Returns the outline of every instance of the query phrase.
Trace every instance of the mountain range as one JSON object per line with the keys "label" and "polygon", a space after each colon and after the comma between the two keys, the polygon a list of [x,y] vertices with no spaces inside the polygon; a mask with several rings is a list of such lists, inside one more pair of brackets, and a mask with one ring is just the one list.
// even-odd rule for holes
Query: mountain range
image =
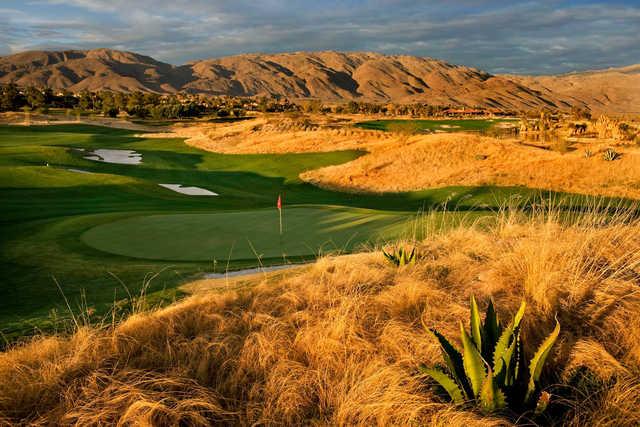
{"label": "mountain range", "polygon": [[409,103],[420,102],[443,105],[478,106],[508,110],[521,110],[547,108],[566,110],[573,106],[590,109],[595,112],[640,112],[640,64],[622,68],[545,76],[496,75],[474,68],[430,58],[402,55],[386,55],[368,52],[302,52],[271,54],[246,54],[196,61],[178,66],[158,61],[148,56],[110,49],[96,49],[84,51],[31,51],[0,57],[0,83],[14,82],[22,86],[45,86],[77,92],[84,90],[138,91],[166,94],[180,92],[241,96],[278,95],[294,99],[314,98],[329,102],[356,101]]}

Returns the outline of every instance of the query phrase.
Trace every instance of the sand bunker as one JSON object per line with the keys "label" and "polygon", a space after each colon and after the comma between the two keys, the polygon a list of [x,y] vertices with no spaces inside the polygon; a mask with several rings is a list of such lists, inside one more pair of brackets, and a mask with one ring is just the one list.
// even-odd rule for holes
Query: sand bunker
{"label": "sand bunker", "polygon": [[162,187],[180,193],[188,195],[199,196],[218,196],[218,194],[209,190],[203,188],[191,186],[192,187],[184,187],[180,184],[158,184]]}
{"label": "sand bunker", "polygon": [[66,169],[71,172],[86,174],[92,174],[94,173],[89,171],[78,169],[70,168]]}
{"label": "sand bunker", "polygon": [[259,273],[264,273],[274,271],[285,270],[287,269],[298,268],[307,264],[287,264],[285,265],[280,265],[265,267],[261,267],[227,272],[225,273],[208,273],[203,276],[207,279],[217,278],[236,277],[252,275]]}
{"label": "sand bunker", "polygon": [[104,149],[98,149],[91,152],[89,156],[85,156],[84,158],[90,160],[108,163],[123,164],[138,164],[142,163],[142,155],[132,150]]}

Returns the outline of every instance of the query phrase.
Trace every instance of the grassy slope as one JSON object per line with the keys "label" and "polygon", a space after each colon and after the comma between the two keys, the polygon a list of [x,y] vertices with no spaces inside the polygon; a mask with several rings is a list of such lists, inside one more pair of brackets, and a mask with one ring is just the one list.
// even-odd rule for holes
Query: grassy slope
{"label": "grassy slope", "polygon": [[[32,325],[41,327],[50,309],[65,307],[54,277],[74,309],[84,294],[89,305],[102,314],[114,301],[127,296],[122,281],[132,293],[137,293],[150,273],[159,273],[148,289],[159,298],[173,298],[176,285],[195,273],[211,269],[213,265],[199,257],[189,260],[167,262],[132,258],[101,252],[84,244],[80,235],[96,226],[141,215],[182,214],[272,208],[278,193],[285,192],[287,205],[322,204],[402,212],[409,216],[420,209],[447,204],[448,208],[463,212],[480,206],[497,207],[514,194],[529,195],[536,192],[520,188],[447,188],[377,196],[346,194],[323,190],[301,182],[297,176],[302,171],[352,160],[360,154],[354,151],[310,154],[256,155],[224,155],[201,151],[183,144],[181,140],[136,138],[130,131],[79,125],[63,125],[44,127],[0,127],[0,201],[3,207],[0,217],[0,232],[3,237],[0,256],[3,281],[0,287],[0,321],[6,334],[21,334]],[[82,154],[69,147],[89,149],[102,148],[123,148],[137,150],[143,154],[144,164],[134,166],[98,163],[83,159]],[[222,195],[214,198],[197,198],[186,196],[158,187],[157,183],[176,183],[205,187]],[[246,260],[246,252],[241,259],[229,263],[232,268],[257,264],[257,259]],[[70,172],[67,167],[97,172],[89,175]],[[172,235],[158,241],[150,244],[171,245]],[[281,257],[262,260],[267,263],[282,262]],[[350,228],[344,228],[339,235],[351,236]],[[309,254],[317,253],[317,248],[310,248]],[[242,221],[233,224],[242,228]]]}
{"label": "grassy slope", "polygon": [[639,223],[604,224],[597,217],[569,227],[543,217],[520,221],[520,215],[506,216],[493,228],[483,230],[465,227],[427,238],[418,247],[421,256],[415,265],[401,270],[391,266],[379,252],[325,259],[296,271],[258,279],[252,286],[234,289],[223,283],[224,292],[203,293],[160,311],[136,315],[116,327],[103,330],[83,328],[71,337],[45,338],[0,355],[0,423],[164,425],[398,425],[507,426],[515,422],[518,415],[508,413],[486,416],[468,407],[449,406],[418,374],[417,366],[443,364],[437,341],[420,326],[435,327],[459,346],[459,321],[468,319],[469,298],[474,293],[483,308],[491,295],[502,319],[510,318],[524,298],[528,302],[521,335],[529,357],[559,319],[562,334],[550,354],[543,379],[553,397],[545,416],[531,421],[531,412],[518,419],[519,425],[581,425],[636,426],[640,421],[640,298],[637,289],[640,243]]}

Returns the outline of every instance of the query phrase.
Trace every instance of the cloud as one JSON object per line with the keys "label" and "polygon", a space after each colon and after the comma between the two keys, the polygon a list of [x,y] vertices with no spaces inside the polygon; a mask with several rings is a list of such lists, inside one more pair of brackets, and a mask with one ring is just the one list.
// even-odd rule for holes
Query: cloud
{"label": "cloud", "polygon": [[453,2],[440,0],[418,2],[401,0],[292,1],[278,0],[219,0],[214,2],[202,0],[39,0],[16,4],[0,23],[0,49],[15,51],[33,48],[54,48],[67,47],[86,48],[107,47],[130,50],[173,63],[181,63],[193,59],[249,52],[276,52],[306,50],[368,50],[435,57],[496,72],[551,73],[619,65],[640,62],[640,6],[634,2],[565,2],[554,0],[515,2],[467,0]]}

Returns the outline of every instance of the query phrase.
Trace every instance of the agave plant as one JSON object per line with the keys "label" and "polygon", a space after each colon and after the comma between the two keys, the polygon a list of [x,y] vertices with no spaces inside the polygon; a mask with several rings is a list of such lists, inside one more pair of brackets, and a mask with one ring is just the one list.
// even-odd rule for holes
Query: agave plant
{"label": "agave plant", "polygon": [[471,310],[470,333],[466,332],[461,321],[460,326],[463,350],[459,351],[441,334],[432,328],[431,331],[439,342],[447,369],[421,367],[421,371],[429,376],[444,388],[454,403],[472,402],[480,406],[484,412],[491,412],[507,408],[520,412],[535,406],[536,413],[543,412],[548,403],[550,396],[547,392],[539,393],[539,381],[543,366],[560,332],[560,326],[557,321],[554,329],[539,347],[528,363],[524,353],[524,347],[520,333],[520,325],[527,305],[523,302],[511,321],[505,328],[501,323],[491,301],[487,307],[484,323],[481,321],[475,297],[471,297]]}
{"label": "agave plant", "polygon": [[387,260],[388,260],[393,264],[397,266],[403,266],[407,265],[414,264],[416,259],[416,250],[414,246],[410,252],[403,247],[398,248],[394,249],[393,252],[386,252],[383,248],[383,253]]}
{"label": "agave plant", "polygon": [[614,150],[610,148],[606,149],[603,154],[603,159],[606,161],[613,161],[619,158],[620,155]]}

